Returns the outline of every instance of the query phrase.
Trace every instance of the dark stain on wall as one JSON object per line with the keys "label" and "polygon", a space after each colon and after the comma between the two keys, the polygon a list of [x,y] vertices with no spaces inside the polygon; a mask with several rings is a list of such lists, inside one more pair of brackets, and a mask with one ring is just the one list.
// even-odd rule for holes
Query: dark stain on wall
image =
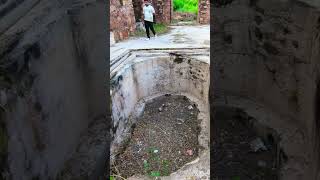
{"label": "dark stain on wall", "polygon": [[232,44],[232,35],[230,34],[225,34],[224,37],[224,41],[228,43],[228,44]]}
{"label": "dark stain on wall", "polygon": [[110,84],[111,89],[113,89],[117,90],[121,88],[121,83],[119,83],[123,80],[123,76],[121,75],[117,76],[119,77],[115,77],[111,79]]}
{"label": "dark stain on wall", "polygon": [[281,53],[280,52],[274,45],[269,42],[265,42],[263,45],[263,47],[267,52],[268,53],[273,55],[277,55]]}
{"label": "dark stain on wall", "polygon": [[296,40],[292,41],[292,46],[293,44],[294,48],[297,48],[295,49],[299,48],[299,44],[298,41],[294,41]]}
{"label": "dark stain on wall", "polygon": [[285,39],[280,39],[279,41],[282,46],[285,47],[287,46],[287,40]]}
{"label": "dark stain on wall", "polygon": [[215,7],[223,7],[228,5],[232,3],[234,1],[232,0],[216,0],[212,2]]}
{"label": "dark stain on wall", "polygon": [[195,75],[191,76],[194,78],[192,79],[197,79],[199,78]]}
{"label": "dark stain on wall", "polygon": [[37,112],[41,112],[42,110],[42,106],[39,102],[35,102],[34,104],[34,108]]}
{"label": "dark stain on wall", "polygon": [[[0,110],[0,173],[5,172],[7,169],[8,164],[7,161],[8,151],[7,153],[8,147],[8,138],[6,128],[7,130],[6,125],[4,119],[4,110],[2,107]],[[0,178],[1,180],[1,175]]]}
{"label": "dark stain on wall", "polygon": [[249,3],[250,6],[256,6],[256,5],[258,1],[259,0],[250,0]]}
{"label": "dark stain on wall", "polygon": [[254,31],[256,38],[260,41],[262,41],[263,37],[263,35],[259,28],[257,26]]}
{"label": "dark stain on wall", "polygon": [[173,56],[173,60],[174,62],[179,64],[183,62],[184,58],[183,59],[182,55],[174,53],[169,53],[172,58]]}
{"label": "dark stain on wall", "polygon": [[30,54],[33,58],[37,59],[40,58],[41,54],[41,52],[40,47],[38,42],[35,43],[27,47],[25,52],[25,56],[28,56],[29,59]]}
{"label": "dark stain on wall", "polygon": [[283,29],[283,33],[284,35],[291,34],[292,33],[288,27],[284,27]]}
{"label": "dark stain on wall", "polygon": [[261,24],[263,20],[262,20],[261,16],[257,16],[259,15],[255,16],[255,18],[254,19],[258,26],[259,25]]}
{"label": "dark stain on wall", "polygon": [[317,29],[320,29],[320,16],[317,21]]}
{"label": "dark stain on wall", "polygon": [[320,170],[320,79],[315,83],[317,83],[317,87],[315,97],[315,101],[314,108],[315,106],[314,113],[315,111],[314,129],[315,143],[316,141],[315,148],[317,159],[317,172],[319,172]]}

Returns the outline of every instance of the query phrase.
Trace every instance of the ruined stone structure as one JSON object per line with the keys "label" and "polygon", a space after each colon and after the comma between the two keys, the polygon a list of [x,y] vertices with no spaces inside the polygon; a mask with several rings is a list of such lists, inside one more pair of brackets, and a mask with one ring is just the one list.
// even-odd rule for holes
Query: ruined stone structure
{"label": "ruined stone structure", "polygon": [[162,23],[169,24],[171,21],[173,14],[172,16],[173,8],[173,4],[172,0],[153,0],[152,2],[154,9],[155,7],[156,14],[156,18],[157,22]]}
{"label": "ruined stone structure", "polygon": [[134,32],[135,28],[135,23],[136,21],[134,12],[133,7],[132,0],[110,0],[110,30],[113,34],[114,38],[116,41],[126,39],[129,37],[130,33]]}
{"label": "ruined stone structure", "polygon": [[[320,72],[319,64],[320,54],[320,10],[319,1],[303,1],[257,0],[215,0],[213,4],[213,28],[212,41],[213,57],[211,61],[213,65],[212,71],[213,75],[213,92],[216,97],[224,97],[229,105],[244,108],[251,116],[260,118],[262,123],[278,131],[281,137],[280,145],[287,157],[291,157],[282,169],[281,179],[298,179],[309,180],[319,179],[319,160],[315,161],[319,155],[319,116],[318,118],[319,104],[315,104]],[[212,102],[217,101],[212,94]],[[256,103],[261,105],[253,105],[249,102]]]}
{"label": "ruined stone structure", "polygon": [[198,10],[198,22],[201,24],[209,24],[210,22],[210,1],[208,0],[199,0],[198,7],[199,5]]}
{"label": "ruined stone structure", "polygon": [[[105,30],[105,13],[106,1],[68,1],[30,0],[20,1],[8,0],[0,2],[0,39],[1,79],[0,102],[1,106],[0,133],[0,167],[1,175],[13,180],[28,179],[56,179],[61,171],[69,177],[76,174],[86,178],[98,174],[99,160],[104,160],[106,152],[103,148],[106,142],[96,141],[79,146],[81,135],[98,120],[103,124],[102,128],[107,129],[105,118],[108,103],[105,87],[106,36]],[[281,169],[281,180],[320,180],[320,161],[319,154],[320,124],[319,119],[320,95],[320,2],[316,0],[284,1],[280,0],[215,0],[213,4],[213,21],[211,72],[210,94],[211,110],[214,111],[214,103],[222,99],[223,105],[239,107],[265,125],[277,131],[280,136],[280,146],[288,160]],[[147,96],[153,90],[168,88],[162,84],[172,84],[170,91],[181,90],[180,86],[196,95],[201,94],[201,88],[186,87],[205,78],[199,73],[195,74],[197,78],[192,78],[187,61],[181,62],[173,53],[165,52],[159,62],[153,57],[139,54],[140,60],[136,58],[136,69],[131,69],[127,72],[119,70],[119,74],[128,75],[116,79],[118,84],[125,83],[135,88],[128,89],[115,86],[115,98],[128,97],[119,90],[125,90],[136,96]],[[145,67],[156,69],[164,64],[165,76],[158,84],[151,78],[143,80],[146,75]],[[73,155],[88,155],[89,160],[82,166]],[[126,118],[137,99],[132,99],[131,104],[122,104],[130,107],[128,111],[118,111]],[[173,78],[180,78],[179,71],[181,70],[185,83],[180,84],[171,82]],[[99,150],[88,153],[87,148],[93,147],[96,142],[102,142]],[[131,3],[128,1],[111,1],[121,7]],[[69,172],[65,165],[73,158],[71,168],[74,172]],[[139,61],[143,58],[163,64]],[[122,30],[116,30],[115,36],[120,37]],[[99,134],[101,139],[107,141],[105,134]],[[133,54],[119,58],[132,58]],[[208,68],[199,64],[195,67]],[[158,75],[162,78],[157,71],[150,71]],[[170,66],[176,70],[169,72]],[[121,104],[112,106],[121,108]],[[133,81],[143,84],[138,86]],[[207,93],[201,97],[206,99]],[[119,16],[125,12],[119,11]],[[150,86],[154,89],[143,88]]]}
{"label": "ruined stone structure", "polygon": [[197,15],[192,13],[178,12],[174,12],[173,15],[173,20],[176,21],[193,21],[197,20]]}
{"label": "ruined stone structure", "polygon": [[[209,160],[209,153],[208,149],[209,145],[209,115],[208,98],[210,78],[209,75],[209,48],[197,48],[195,53],[195,48],[168,49],[164,48],[161,50],[129,50],[113,59],[110,71],[111,75],[111,86],[110,91],[112,102],[112,128],[111,163],[117,154],[123,149],[125,144],[131,136],[133,124],[137,123],[139,117],[143,113],[146,103],[153,100],[156,97],[167,94],[178,95],[184,95],[195,103],[199,109],[199,113],[198,118],[201,123],[201,128],[198,140],[202,150],[199,154],[200,162],[189,163],[189,168],[182,168],[175,173],[171,175],[169,179],[184,179],[194,173],[201,177],[206,176],[209,180]],[[147,178],[137,178],[142,180]]]}
{"label": "ruined stone structure", "polygon": [[141,22],[142,20],[142,12],[143,14],[142,10],[143,4],[143,0],[134,0],[132,1],[133,5],[134,11],[136,22]]}
{"label": "ruined stone structure", "polygon": [[[157,22],[162,23],[168,24],[172,21],[173,17],[173,0],[153,0],[152,2],[153,6],[155,9]],[[210,23],[210,1],[208,0],[199,0],[199,13],[198,22],[202,24],[206,24]],[[133,5],[136,16],[137,21],[141,19],[142,13],[141,15],[142,9],[143,0],[133,0]]]}
{"label": "ruined stone structure", "polygon": [[[143,6],[144,0],[110,0],[110,25],[111,39],[114,39],[116,41],[127,39],[131,33],[135,30],[135,22],[141,22],[142,16]],[[156,22],[159,23],[170,24],[174,17],[173,12],[173,0],[152,0],[152,4],[156,12]],[[201,24],[210,24],[210,0],[199,0],[199,11],[198,22]]]}
{"label": "ruined stone structure", "polygon": [[[106,1],[77,1],[65,0],[57,1],[45,0],[41,1],[35,0],[9,0],[0,2],[0,49],[1,70],[0,100],[1,107],[0,114],[0,179],[24,180],[39,179],[57,179],[60,173],[64,168],[66,163],[73,155],[77,151],[80,140],[81,134],[86,133],[88,126],[98,120],[106,122],[107,99],[105,91],[106,43],[107,35],[105,31],[107,19],[105,14],[107,5]],[[92,165],[86,164],[86,168],[96,166],[96,159],[105,159],[106,149],[93,154],[87,153]],[[86,171],[86,176],[80,173],[77,175],[96,179],[94,175],[98,174],[97,167],[93,170]],[[100,144],[106,143],[108,138],[104,137]]]}

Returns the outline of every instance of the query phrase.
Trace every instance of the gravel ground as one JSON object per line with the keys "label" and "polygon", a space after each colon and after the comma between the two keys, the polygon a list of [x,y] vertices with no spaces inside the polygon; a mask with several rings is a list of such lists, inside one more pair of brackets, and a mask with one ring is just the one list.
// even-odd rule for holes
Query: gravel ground
{"label": "gravel ground", "polygon": [[112,167],[112,173],[126,178],[135,175],[164,176],[168,175],[182,167],[185,164],[195,159],[198,155],[199,148],[198,141],[198,137],[200,130],[199,126],[200,122],[197,118],[198,111],[197,107],[184,96],[175,96],[167,95],[156,98],[151,102],[147,103],[143,114],[133,129],[132,137],[123,153],[117,156],[115,163]]}

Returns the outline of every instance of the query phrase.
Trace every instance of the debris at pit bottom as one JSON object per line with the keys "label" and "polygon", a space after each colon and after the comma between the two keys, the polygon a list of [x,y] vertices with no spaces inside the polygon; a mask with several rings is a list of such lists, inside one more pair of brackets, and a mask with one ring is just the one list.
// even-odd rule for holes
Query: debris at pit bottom
{"label": "debris at pit bottom", "polygon": [[258,152],[259,150],[266,151],[267,151],[267,149],[265,145],[261,139],[262,138],[258,138],[254,139],[254,140],[250,142],[250,146],[253,152]]}

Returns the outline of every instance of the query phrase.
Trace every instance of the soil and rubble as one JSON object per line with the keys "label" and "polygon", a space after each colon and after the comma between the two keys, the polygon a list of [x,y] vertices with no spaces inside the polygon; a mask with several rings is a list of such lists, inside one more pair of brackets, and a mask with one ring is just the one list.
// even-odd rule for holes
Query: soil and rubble
{"label": "soil and rubble", "polygon": [[158,97],[147,103],[142,116],[137,121],[132,131],[132,136],[127,144],[126,148],[122,153],[118,155],[112,168],[113,173],[125,177],[129,177],[137,174],[155,176],[167,176],[173,172],[175,172],[185,164],[195,159],[198,155],[199,146],[198,143],[198,135],[200,131],[199,122],[197,118],[198,112],[199,112],[195,104],[188,100],[185,96],[169,95]]}

